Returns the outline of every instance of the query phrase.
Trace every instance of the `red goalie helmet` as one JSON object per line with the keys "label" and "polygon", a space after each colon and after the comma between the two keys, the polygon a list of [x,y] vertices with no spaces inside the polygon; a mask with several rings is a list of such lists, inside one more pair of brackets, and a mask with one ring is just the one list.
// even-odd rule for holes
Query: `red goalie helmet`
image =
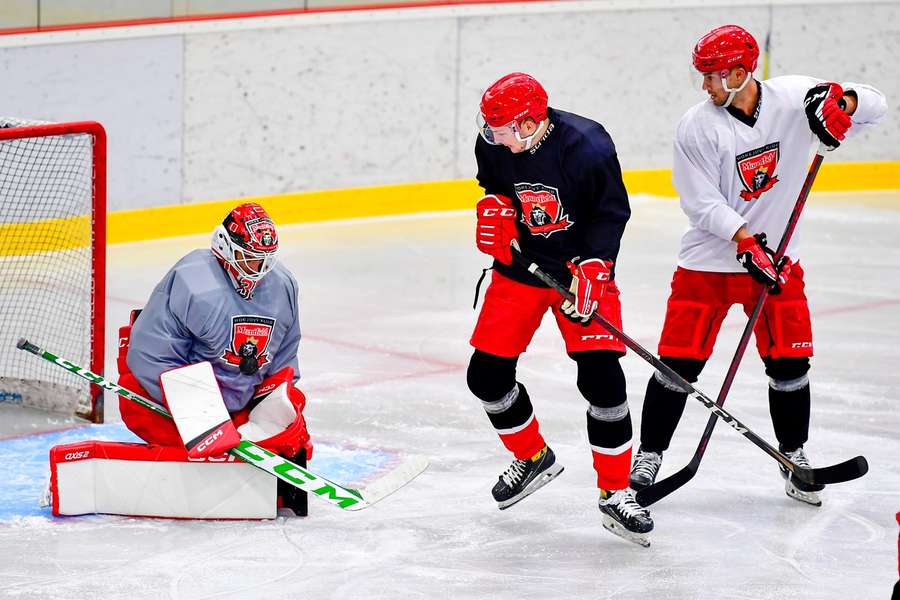
{"label": "red goalie helmet", "polygon": [[547,115],[548,97],[547,93],[538,81],[531,76],[520,72],[513,72],[501,78],[489,86],[483,95],[480,106],[482,116],[487,124],[492,127],[499,127],[514,122],[518,123],[525,118],[529,117],[540,123]]}
{"label": "red goalie helmet", "polygon": [[736,66],[742,66],[748,71],[752,72],[756,70],[758,58],[760,53],[758,44],[751,34],[737,25],[724,25],[714,29],[699,39],[694,47],[692,55],[694,67],[701,72],[716,72],[728,70]]}
{"label": "red goalie helmet", "polygon": [[265,274],[269,272],[275,264],[278,247],[278,237],[274,222],[260,205],[253,203],[244,203],[230,211],[221,224],[213,230],[212,251],[219,259],[225,269],[229,273],[237,291],[243,297],[249,300],[255,287]]}

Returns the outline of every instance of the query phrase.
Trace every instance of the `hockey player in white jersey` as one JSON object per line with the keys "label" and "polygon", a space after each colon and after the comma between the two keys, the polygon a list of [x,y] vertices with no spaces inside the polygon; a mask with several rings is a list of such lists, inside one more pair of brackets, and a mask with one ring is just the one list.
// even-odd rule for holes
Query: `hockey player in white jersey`
{"label": "hockey player in white jersey", "polygon": [[[260,205],[248,202],[233,209],[213,232],[211,248],[194,250],[178,261],[157,285],[142,312],[131,320],[133,325],[120,329],[119,384],[174,410],[160,376],[167,371],[209,361],[227,411],[232,420],[224,438],[229,442],[205,450],[207,454],[227,450],[244,437],[303,466],[311,456],[312,446],[302,413],[306,398],[295,385],[298,376],[299,314],[297,282],[287,269],[277,261],[278,239],[275,224]],[[185,443],[174,423],[138,404],[122,399],[119,408],[124,423],[136,434],[151,444],[184,447]],[[306,494],[279,481],[279,494],[285,507],[299,514],[306,514]]]}
{"label": "hockey player in white jersey", "polygon": [[[764,284],[772,288],[754,330],[757,348],[769,379],[769,407],[779,449],[800,466],[809,466],[804,447],[808,437],[810,413],[809,359],[814,352],[798,235],[791,237],[784,259],[773,265],[771,248],[777,247],[807,174],[810,159],[820,142],[834,150],[846,137],[877,123],[886,113],[885,97],[871,86],[857,83],[836,83],[805,76],[782,76],[760,82],[753,77],[760,51],[753,36],[737,25],[724,25],[703,36],[693,48],[693,62],[709,100],[691,107],[679,122],[674,147],[673,181],[690,224],[682,240],[659,346],[660,359],[690,382],[695,382],[711,353],[724,316],[733,304],[740,303],[749,316]],[[639,490],[653,483],[684,408],[687,395],[658,371],[648,382],[642,414],[641,441],[630,475],[631,486]],[[819,486],[807,485],[784,472],[786,493],[794,499],[820,506]]]}

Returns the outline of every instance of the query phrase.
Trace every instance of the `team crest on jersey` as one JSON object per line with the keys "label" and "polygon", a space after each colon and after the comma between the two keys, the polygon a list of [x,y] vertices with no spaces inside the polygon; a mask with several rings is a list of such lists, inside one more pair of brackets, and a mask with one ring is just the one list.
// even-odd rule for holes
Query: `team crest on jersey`
{"label": "team crest on jersey", "polygon": [[741,198],[747,202],[757,199],[764,193],[769,190],[779,181],[775,171],[779,158],[780,142],[775,142],[741,154],[736,157],[736,164],[739,176],[745,189],[740,192]]}
{"label": "team crest on jersey", "polygon": [[229,348],[225,350],[220,359],[233,366],[240,366],[242,359],[248,357],[255,358],[260,368],[269,362],[268,347],[272,331],[276,321],[275,319],[252,315],[238,315],[232,317],[231,339]]}
{"label": "team crest on jersey", "polygon": [[566,230],[574,224],[563,211],[558,189],[553,187],[541,184],[517,183],[514,188],[522,207],[522,221],[529,229],[532,234],[547,237],[556,232]]}

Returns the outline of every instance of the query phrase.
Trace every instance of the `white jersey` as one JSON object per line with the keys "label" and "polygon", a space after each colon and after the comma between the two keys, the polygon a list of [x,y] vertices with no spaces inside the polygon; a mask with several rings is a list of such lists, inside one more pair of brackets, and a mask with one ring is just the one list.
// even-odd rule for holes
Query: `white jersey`
{"label": "white jersey", "polygon": [[[686,269],[715,272],[744,272],[736,259],[736,245],[731,238],[744,225],[751,234],[765,232],[772,250],[778,246],[807,174],[810,161],[819,143],[818,138],[811,132],[804,109],[804,98],[809,89],[825,80],[802,76],[783,76],[760,82],[760,100],[753,118],[738,119],[727,110],[705,101],[689,109],[679,123],[674,146],[673,182],[679,194],[682,209],[689,218],[689,228],[682,239],[678,265]],[[888,111],[883,93],[869,86],[849,82],[843,84],[844,90],[856,92],[858,103],[848,135],[854,135],[879,121]],[[788,245],[787,254],[795,261],[799,259],[799,237],[796,230]]]}

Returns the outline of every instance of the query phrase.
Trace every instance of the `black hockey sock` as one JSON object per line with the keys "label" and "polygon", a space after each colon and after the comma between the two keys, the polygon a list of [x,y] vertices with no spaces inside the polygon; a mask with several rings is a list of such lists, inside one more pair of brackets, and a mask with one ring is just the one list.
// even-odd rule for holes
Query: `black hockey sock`
{"label": "black hockey sock", "polygon": [[480,399],[491,423],[498,432],[520,428],[532,417],[533,410],[528,393],[524,386],[516,381],[516,367],[518,358],[501,357],[489,354],[476,349],[471,357],[467,373],[467,383],[473,394]]}
{"label": "black hockey sock", "polygon": [[[641,448],[645,451],[660,453],[667,450],[685,408],[687,393],[678,390],[676,385],[657,373],[653,373],[647,385],[642,412],[641,427]],[[691,383],[695,383],[707,361],[664,357],[661,360]]]}
{"label": "black hockey sock", "polygon": [[769,400],[770,412],[776,437],[783,451],[794,451],[807,441],[810,416],[810,388],[807,374],[810,367],[809,358],[777,358],[765,357],[766,373],[769,377]]}
{"label": "black hockey sock", "polygon": [[798,389],[787,391],[778,390],[769,386],[769,404],[772,421],[776,437],[783,451],[794,451],[805,443],[808,439],[811,400],[810,387],[808,383]]}
{"label": "black hockey sock", "polygon": [[618,448],[628,443],[632,436],[632,424],[627,402],[625,377],[619,361],[621,354],[611,351],[587,351],[569,354],[578,365],[577,387],[590,406],[587,413],[587,429],[589,441],[592,447],[608,449]]}
{"label": "black hockey sock", "polygon": [[669,389],[660,384],[654,375],[649,380],[646,391],[642,410],[641,431],[641,448],[645,451],[660,453],[668,449],[675,430],[685,408],[687,394]]}

